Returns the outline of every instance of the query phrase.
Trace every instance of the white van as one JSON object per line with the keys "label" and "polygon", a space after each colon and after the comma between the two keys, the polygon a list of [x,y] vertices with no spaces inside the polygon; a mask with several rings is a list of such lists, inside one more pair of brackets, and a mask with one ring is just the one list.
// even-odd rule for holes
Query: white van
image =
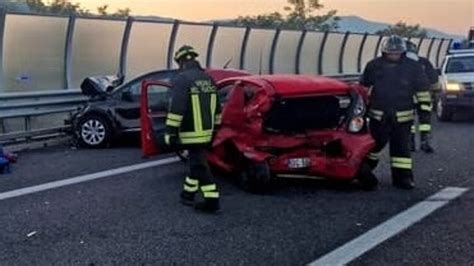
{"label": "white van", "polygon": [[464,50],[450,51],[450,55],[446,57],[440,70],[441,91],[436,98],[436,113],[439,120],[444,121],[450,121],[456,113],[460,112],[473,111],[474,109],[474,49],[468,49]]}

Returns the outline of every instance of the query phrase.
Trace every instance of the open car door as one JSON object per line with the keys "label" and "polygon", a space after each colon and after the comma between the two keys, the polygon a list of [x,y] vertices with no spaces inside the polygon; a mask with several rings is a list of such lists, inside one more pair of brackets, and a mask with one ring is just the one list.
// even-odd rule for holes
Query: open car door
{"label": "open car door", "polygon": [[165,133],[167,112],[169,103],[169,94],[168,92],[171,87],[170,83],[158,81],[145,81],[142,82],[141,92],[140,107],[141,140],[143,156],[149,156],[156,155],[163,151],[165,147],[159,147],[157,140]]}

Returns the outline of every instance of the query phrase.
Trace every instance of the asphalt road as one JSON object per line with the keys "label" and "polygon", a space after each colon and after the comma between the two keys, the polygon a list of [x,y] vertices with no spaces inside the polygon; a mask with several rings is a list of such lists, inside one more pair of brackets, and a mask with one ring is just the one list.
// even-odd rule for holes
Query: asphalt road
{"label": "asphalt road", "polygon": [[[114,175],[91,181],[8,199],[0,200],[0,265],[138,265],[301,265],[310,263],[428,197],[446,187],[472,188],[474,184],[474,124],[472,120],[453,123],[435,124],[434,144],[437,152],[432,155],[416,153],[414,157],[417,189],[410,191],[400,191],[391,186],[388,164],[384,162],[376,171],[382,183],[376,192],[363,192],[352,186],[321,181],[285,182],[271,194],[262,196],[245,193],[233,184],[228,176],[217,179],[221,189],[223,213],[216,216],[199,214],[178,204],[178,194],[182,186],[184,164],[177,163]],[[474,265],[474,190],[468,192],[396,236],[382,243],[353,261],[351,265]],[[0,193],[158,159],[142,159],[137,147],[117,147],[106,150],[94,150],[70,149],[67,145],[21,153],[19,163],[14,166],[12,174],[0,176]]]}

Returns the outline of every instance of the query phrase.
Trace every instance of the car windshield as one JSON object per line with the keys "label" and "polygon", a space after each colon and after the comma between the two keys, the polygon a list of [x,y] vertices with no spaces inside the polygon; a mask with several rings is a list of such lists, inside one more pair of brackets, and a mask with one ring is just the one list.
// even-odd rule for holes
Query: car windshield
{"label": "car windshield", "polygon": [[130,90],[131,94],[139,95],[140,93],[141,85],[142,81],[147,80],[158,81],[171,82],[171,80],[177,73],[177,71],[159,71],[161,72],[152,73],[144,75],[145,76],[138,77],[128,82],[114,90],[114,94],[122,92],[124,90]]}
{"label": "car windshield", "polygon": [[449,60],[447,65],[446,72],[447,73],[463,73],[474,72],[474,56],[467,56],[465,57],[454,57]]}

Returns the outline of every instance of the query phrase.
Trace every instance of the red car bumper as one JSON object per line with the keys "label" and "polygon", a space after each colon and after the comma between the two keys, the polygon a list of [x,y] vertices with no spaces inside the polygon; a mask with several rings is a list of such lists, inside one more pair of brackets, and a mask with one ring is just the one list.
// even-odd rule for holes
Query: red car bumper
{"label": "red car bumper", "polygon": [[[239,163],[242,158],[238,158],[238,154],[243,154],[245,159],[255,163],[264,161],[268,162],[271,172],[276,175],[302,175],[322,177],[343,180],[349,180],[355,178],[363,161],[367,155],[374,146],[374,142],[370,134],[351,134],[340,131],[335,131],[331,133],[326,132],[318,136],[314,136],[309,140],[300,140],[290,137],[286,139],[273,139],[269,138],[265,143],[252,143],[245,140],[244,136],[228,135],[229,139],[223,140],[226,137],[220,136],[221,140],[216,142],[209,156],[210,163],[222,170],[229,172],[238,171],[240,166]],[[307,165],[296,167],[290,165],[290,161],[294,159],[301,159],[306,161]],[[338,151],[332,151],[325,145],[329,143],[339,143],[335,146]],[[279,150],[280,152],[269,152],[269,150]],[[267,146],[270,142],[273,146]],[[266,147],[264,148],[253,148],[255,147]],[[288,150],[285,152],[281,152],[283,150]]]}

